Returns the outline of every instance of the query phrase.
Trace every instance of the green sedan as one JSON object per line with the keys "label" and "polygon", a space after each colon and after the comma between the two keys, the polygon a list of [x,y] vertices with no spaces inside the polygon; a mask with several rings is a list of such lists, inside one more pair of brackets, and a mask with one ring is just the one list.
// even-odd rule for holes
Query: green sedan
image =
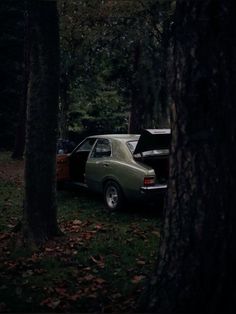
{"label": "green sedan", "polygon": [[96,192],[103,193],[105,204],[109,210],[116,210],[121,208],[124,204],[126,200],[141,200],[152,199],[161,193],[163,194],[167,188],[169,146],[171,133],[169,129],[151,129],[143,131],[140,135],[117,134],[101,135],[88,137],[73,150],[71,154],[61,154],[57,156],[57,182],[72,182]]}

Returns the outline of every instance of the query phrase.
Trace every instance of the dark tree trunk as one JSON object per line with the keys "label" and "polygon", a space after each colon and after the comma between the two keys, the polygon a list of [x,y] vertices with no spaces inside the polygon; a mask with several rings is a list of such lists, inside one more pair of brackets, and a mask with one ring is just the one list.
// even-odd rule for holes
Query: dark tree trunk
{"label": "dark tree trunk", "polygon": [[140,108],[144,105],[143,104],[140,100],[140,99],[139,95],[135,94],[135,91],[133,90],[131,109],[129,117],[128,132],[128,133],[133,134],[137,133],[138,134],[142,130],[143,126],[144,111]]}
{"label": "dark tree trunk", "polygon": [[18,116],[18,121],[17,125],[15,138],[14,149],[12,153],[12,159],[23,159],[23,157],[25,149],[25,132],[26,112],[26,106],[27,108],[26,101],[26,97],[24,96],[22,96],[21,105],[20,103],[20,108]]}
{"label": "dark tree trunk", "polygon": [[147,292],[147,302],[144,307],[146,311],[160,313],[234,313],[236,309],[235,267],[236,263],[235,231],[236,227],[236,195],[235,191],[236,157],[236,31],[235,23],[236,8],[233,0],[218,1],[214,0],[178,0],[177,4],[174,35],[174,68],[175,74],[173,86],[172,131],[173,132],[170,162],[170,174],[168,196],[157,266]]}
{"label": "dark tree trunk", "polygon": [[69,75],[67,74],[63,74],[65,75],[61,75],[60,94],[60,98],[59,117],[59,132],[60,138],[66,139],[68,134],[68,121],[69,101],[69,88],[70,90]]}
{"label": "dark tree trunk", "polygon": [[56,183],[55,179],[56,171],[55,167],[56,151],[57,125],[59,74],[59,44],[57,6],[57,2],[52,0],[48,1],[39,0],[41,1],[31,1],[30,8],[30,67],[28,93],[27,125],[25,179],[24,229],[25,235],[37,242],[41,242],[57,234],[58,234],[57,217],[56,188]]}
{"label": "dark tree trunk", "polygon": [[14,149],[12,154],[12,158],[15,159],[22,159],[24,154],[25,148],[25,144],[26,122],[27,99],[28,82],[29,76],[29,22],[28,11],[29,13],[28,2],[30,0],[25,0],[24,5],[25,18],[24,27],[24,54],[23,77],[23,88],[21,96],[21,102],[19,110],[18,119],[18,124],[17,124],[15,140]]}
{"label": "dark tree trunk", "polygon": [[128,133],[140,133],[141,130],[143,126],[143,117],[145,110],[142,99],[142,79],[140,76],[140,72],[142,53],[142,49],[141,44],[139,41],[136,45],[134,53],[134,57],[133,72],[134,72],[131,84],[131,107],[130,112],[128,129]]}
{"label": "dark tree trunk", "polygon": [[[162,31],[160,46],[161,44],[161,57],[158,65],[161,69],[160,78],[160,84],[158,108],[157,119],[157,123],[159,128],[170,128],[170,106],[171,102],[169,74],[169,68],[170,63],[169,61],[171,57],[170,52],[171,54],[171,26],[172,16],[166,17],[169,13],[167,13],[163,22],[163,33]],[[166,1],[165,6],[165,10],[168,12],[171,10],[171,1]]]}

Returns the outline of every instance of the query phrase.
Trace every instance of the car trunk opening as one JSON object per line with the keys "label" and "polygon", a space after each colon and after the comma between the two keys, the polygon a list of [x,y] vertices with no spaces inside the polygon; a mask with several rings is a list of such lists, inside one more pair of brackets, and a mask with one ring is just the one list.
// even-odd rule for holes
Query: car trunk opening
{"label": "car trunk opening", "polygon": [[136,157],[135,160],[142,163],[147,165],[154,169],[156,176],[156,182],[159,183],[167,183],[169,172],[169,160],[168,156],[163,156],[161,157],[154,158],[152,157]]}
{"label": "car trunk opening", "polygon": [[169,148],[171,136],[171,132],[170,129],[147,129],[143,130],[138,141],[133,153],[134,159],[137,161],[147,165],[154,169],[156,175],[156,179],[157,183],[167,183],[169,172]]}

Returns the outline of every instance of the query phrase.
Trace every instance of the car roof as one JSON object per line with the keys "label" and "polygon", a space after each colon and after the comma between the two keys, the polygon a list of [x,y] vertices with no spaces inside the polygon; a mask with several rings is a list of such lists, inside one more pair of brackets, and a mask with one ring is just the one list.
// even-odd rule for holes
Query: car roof
{"label": "car roof", "polygon": [[131,140],[137,141],[139,139],[140,135],[138,134],[105,134],[103,135],[97,135],[89,136],[89,138],[100,138],[113,139],[123,141],[133,141]]}

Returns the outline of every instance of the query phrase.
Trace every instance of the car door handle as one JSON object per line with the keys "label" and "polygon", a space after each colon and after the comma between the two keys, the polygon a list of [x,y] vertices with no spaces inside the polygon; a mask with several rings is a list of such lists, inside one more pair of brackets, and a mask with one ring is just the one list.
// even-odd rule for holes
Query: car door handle
{"label": "car door handle", "polygon": [[109,167],[109,164],[107,163],[103,163],[104,168],[105,167]]}

